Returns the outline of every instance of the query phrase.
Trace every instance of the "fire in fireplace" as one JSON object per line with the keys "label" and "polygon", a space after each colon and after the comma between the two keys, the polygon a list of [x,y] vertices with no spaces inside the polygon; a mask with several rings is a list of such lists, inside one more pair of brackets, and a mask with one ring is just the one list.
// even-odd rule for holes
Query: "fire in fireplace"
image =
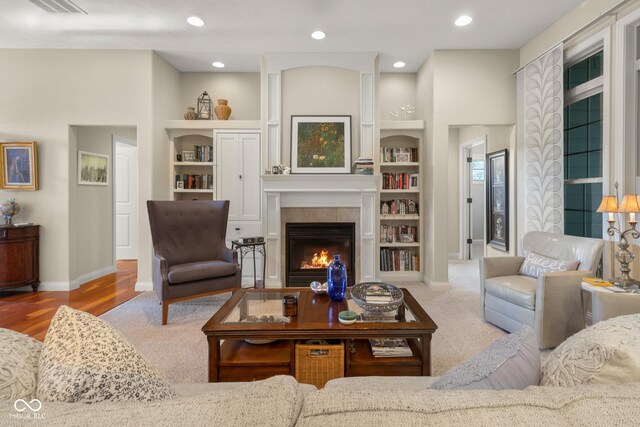
{"label": "fire in fireplace", "polygon": [[354,283],[355,239],[355,223],[286,223],[286,236],[286,286],[308,286],[312,280],[325,282],[327,278],[327,267],[333,259],[334,255],[339,254],[347,269],[348,287]]}

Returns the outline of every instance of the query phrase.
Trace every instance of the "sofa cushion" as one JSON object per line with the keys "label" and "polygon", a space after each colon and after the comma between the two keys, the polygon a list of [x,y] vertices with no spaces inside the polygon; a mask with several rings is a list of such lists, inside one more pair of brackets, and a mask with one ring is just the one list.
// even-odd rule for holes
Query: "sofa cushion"
{"label": "sofa cushion", "polygon": [[640,381],[640,313],[612,318],[598,323],[573,335],[555,349],[545,361],[542,368],[541,385],[569,387],[582,384],[617,384]]}
{"label": "sofa cushion", "polygon": [[42,347],[42,343],[28,336],[8,329],[0,328],[0,401],[5,400],[27,399],[28,400],[35,398],[36,394],[38,363]]}
{"label": "sofa cushion", "polygon": [[577,260],[562,260],[550,258],[536,253],[529,253],[520,268],[519,272],[520,274],[536,278],[547,273],[565,271],[572,271],[577,269],[580,262]]}
{"label": "sofa cushion", "polygon": [[532,310],[535,308],[536,292],[536,280],[528,276],[516,275],[504,276],[487,279],[485,281],[485,292],[495,296],[500,299],[508,301],[516,305]]}
{"label": "sofa cushion", "polygon": [[489,426],[493,427],[532,426],[563,426],[574,425],[593,426],[600,425],[635,426],[640,415],[640,403],[637,398],[640,388],[640,383],[613,386],[609,385],[596,385],[571,388],[541,387],[531,387],[526,390],[458,390],[388,391],[377,388],[367,390],[347,391],[324,389],[305,397],[304,405],[296,426],[312,427],[345,426]]}
{"label": "sofa cushion", "polygon": [[529,386],[539,384],[540,374],[540,355],[535,334],[531,327],[526,326],[517,331],[498,339],[484,350],[465,362],[451,369],[431,385],[432,389],[492,389],[496,390],[517,389],[523,389]]}
{"label": "sofa cushion", "polygon": [[37,398],[43,401],[76,402],[93,403],[104,401],[148,401],[166,399],[174,397],[174,393],[163,374],[129,344],[120,334],[104,321],[88,313],[61,306],[53,318],[44,342],[38,372]]}
{"label": "sofa cushion", "polygon": [[202,261],[190,263],[174,265],[169,267],[168,278],[170,284],[177,284],[228,276],[236,274],[238,268],[235,264],[222,261]]}
{"label": "sofa cushion", "polygon": [[[86,405],[74,403],[48,402],[43,403],[41,412],[45,418],[41,423],[30,421],[32,423],[9,420],[9,425],[23,426],[21,425],[64,426],[124,426],[139,427],[216,426],[233,427],[256,426],[287,427],[293,426],[300,412],[303,402],[301,387],[297,384],[294,378],[289,376],[277,376],[261,381],[257,381],[229,389],[213,391],[192,396],[152,402],[105,402],[93,405]],[[12,403],[3,407],[0,401],[0,419],[4,420],[9,414],[15,414]]]}

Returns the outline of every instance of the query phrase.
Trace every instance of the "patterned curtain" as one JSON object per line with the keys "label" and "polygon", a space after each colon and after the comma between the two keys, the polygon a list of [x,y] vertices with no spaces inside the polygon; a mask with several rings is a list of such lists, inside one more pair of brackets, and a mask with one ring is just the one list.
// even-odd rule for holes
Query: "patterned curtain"
{"label": "patterned curtain", "polygon": [[518,228],[520,236],[529,231],[543,231],[563,234],[564,227],[563,142],[563,45],[559,44],[548,52],[530,63],[518,72],[518,171]]}

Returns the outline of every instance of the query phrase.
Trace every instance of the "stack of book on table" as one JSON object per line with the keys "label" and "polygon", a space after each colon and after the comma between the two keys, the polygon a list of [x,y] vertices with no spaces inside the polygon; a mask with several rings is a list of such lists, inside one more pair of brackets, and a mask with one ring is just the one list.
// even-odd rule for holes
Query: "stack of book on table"
{"label": "stack of book on table", "polygon": [[386,304],[392,302],[392,296],[390,291],[381,286],[375,285],[371,285],[366,289],[365,294],[365,300],[367,303],[380,304]]}
{"label": "stack of book on table", "polygon": [[398,338],[379,338],[377,339],[369,339],[374,357],[410,357],[413,355],[406,339]]}

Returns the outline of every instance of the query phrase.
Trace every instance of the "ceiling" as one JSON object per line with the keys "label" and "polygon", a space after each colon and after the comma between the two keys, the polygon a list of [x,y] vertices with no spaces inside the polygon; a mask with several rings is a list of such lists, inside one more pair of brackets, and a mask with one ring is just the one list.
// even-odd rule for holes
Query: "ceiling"
{"label": "ceiling", "polygon": [[[212,61],[223,61],[227,66],[221,71],[259,71],[260,53],[323,52],[376,52],[380,54],[380,71],[416,72],[434,49],[518,49],[584,0],[106,0],[72,0],[87,13],[48,13],[27,0],[0,0],[0,48],[154,49],[182,72],[213,72]],[[473,16],[473,22],[466,27],[458,28],[452,23],[461,13]],[[192,15],[200,16],[207,24],[197,29],[187,24],[186,18]],[[309,35],[319,28],[328,34],[324,40],[314,40]],[[400,70],[391,67],[395,61],[403,61],[408,65]]]}

